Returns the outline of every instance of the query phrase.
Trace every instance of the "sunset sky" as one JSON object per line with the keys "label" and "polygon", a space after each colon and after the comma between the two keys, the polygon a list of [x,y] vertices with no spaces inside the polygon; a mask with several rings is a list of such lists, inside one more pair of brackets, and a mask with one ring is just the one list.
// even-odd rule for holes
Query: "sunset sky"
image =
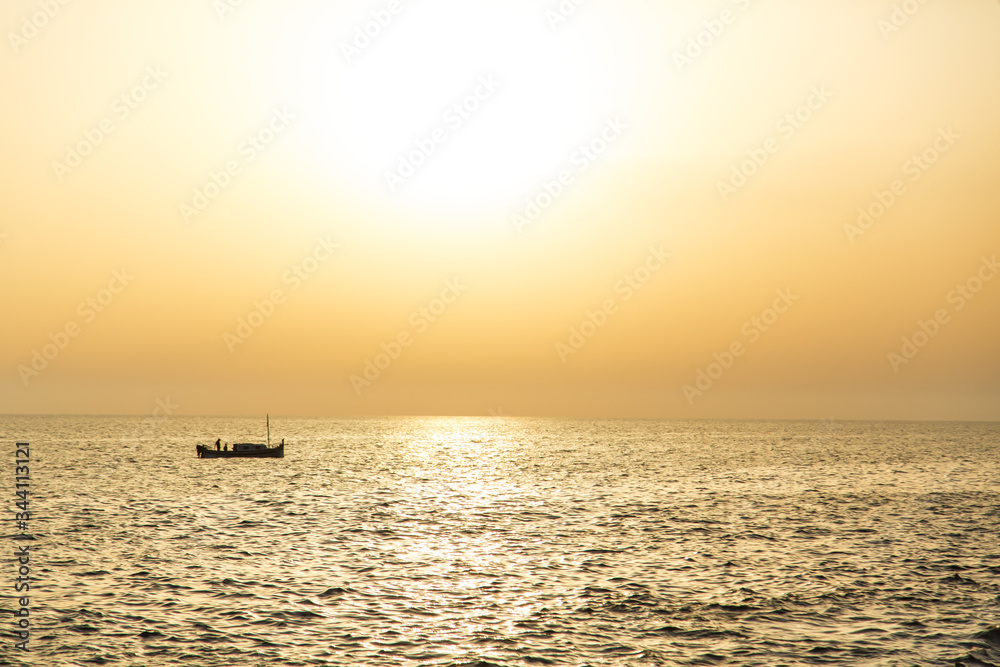
{"label": "sunset sky", "polygon": [[724,0],[719,2],[618,0],[379,0],[375,1],[181,0],[169,2],[14,0],[2,8],[0,204],[1,413],[364,415],[376,414],[1000,420],[1000,4],[994,0],[862,1]]}

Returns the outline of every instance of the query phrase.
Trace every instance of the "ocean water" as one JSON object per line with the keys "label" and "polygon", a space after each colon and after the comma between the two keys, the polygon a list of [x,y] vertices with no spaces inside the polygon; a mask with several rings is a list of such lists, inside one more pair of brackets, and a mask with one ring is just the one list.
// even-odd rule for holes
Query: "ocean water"
{"label": "ocean water", "polygon": [[[585,421],[506,418],[271,419],[271,435],[288,443],[282,460],[209,460],[195,458],[195,444],[264,438],[263,420],[211,418],[0,417],[0,429],[8,448],[0,484],[11,502],[3,512],[4,557],[0,563],[0,664],[44,666],[527,665],[842,665],[861,666],[1000,665],[1000,424],[831,422]],[[14,650],[13,477],[13,442],[31,441],[32,578],[30,655]]]}

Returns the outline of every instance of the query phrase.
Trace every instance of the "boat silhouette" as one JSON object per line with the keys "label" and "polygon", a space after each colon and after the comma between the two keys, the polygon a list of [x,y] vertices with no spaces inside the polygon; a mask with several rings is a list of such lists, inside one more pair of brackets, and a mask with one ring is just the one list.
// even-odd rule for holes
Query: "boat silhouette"
{"label": "boat silhouette", "polygon": [[270,447],[269,430],[269,414],[266,418],[267,426],[267,444],[257,443],[234,443],[230,448],[227,444],[225,449],[220,449],[221,443],[217,439],[214,449],[208,446],[197,445],[196,449],[198,458],[283,458],[285,442],[283,438],[280,444],[274,447]]}

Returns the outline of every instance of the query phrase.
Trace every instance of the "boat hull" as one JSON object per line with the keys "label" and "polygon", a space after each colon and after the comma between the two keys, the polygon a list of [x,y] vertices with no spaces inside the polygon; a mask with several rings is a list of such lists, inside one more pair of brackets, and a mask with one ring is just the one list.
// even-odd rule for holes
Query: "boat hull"
{"label": "boat hull", "polygon": [[284,443],[275,447],[262,449],[243,451],[225,451],[212,449],[201,445],[197,445],[197,453],[199,458],[283,458],[284,454]]}

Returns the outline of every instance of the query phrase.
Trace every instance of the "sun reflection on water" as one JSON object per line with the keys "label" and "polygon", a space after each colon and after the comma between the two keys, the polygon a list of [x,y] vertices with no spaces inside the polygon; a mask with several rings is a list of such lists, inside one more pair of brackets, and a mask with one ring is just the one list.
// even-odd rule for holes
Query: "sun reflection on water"
{"label": "sun reflection on water", "polygon": [[[407,490],[409,499],[395,504],[391,509],[400,537],[386,556],[400,570],[394,592],[410,600],[421,601],[416,613],[427,615],[418,623],[400,623],[400,633],[428,636],[443,646],[459,638],[516,632],[518,620],[529,618],[544,605],[540,591],[510,584],[516,573],[529,570],[536,559],[531,545],[524,542],[523,526],[517,526],[516,508],[523,508],[525,490],[514,481],[524,454],[519,449],[515,419],[427,418],[411,420],[406,439],[400,443],[399,453],[413,486]],[[429,502],[436,508],[432,516],[410,514],[417,508],[425,508]],[[469,647],[454,646],[450,650],[463,654],[469,652]],[[400,618],[412,618],[411,612]]]}

